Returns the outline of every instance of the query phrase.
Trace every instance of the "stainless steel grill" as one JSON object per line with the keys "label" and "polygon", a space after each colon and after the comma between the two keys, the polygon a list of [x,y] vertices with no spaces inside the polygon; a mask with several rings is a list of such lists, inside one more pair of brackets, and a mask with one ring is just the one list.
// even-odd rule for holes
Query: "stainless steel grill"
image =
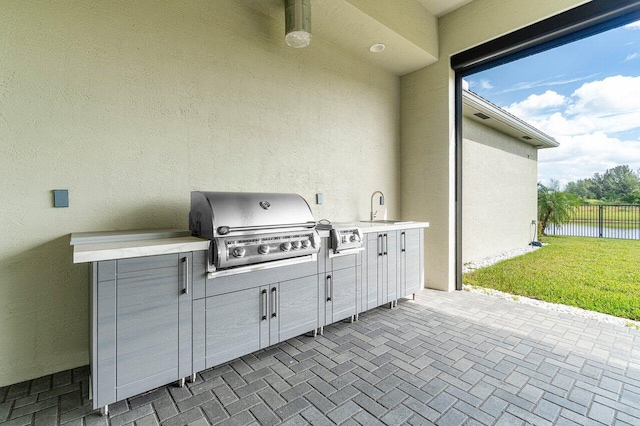
{"label": "stainless steel grill", "polygon": [[211,240],[209,263],[210,276],[220,276],[316,260],[320,245],[320,239],[315,227],[315,222],[309,206],[301,196],[294,194],[261,193],[210,192],[194,191],[191,194],[191,210],[189,214],[189,227],[193,235]]}

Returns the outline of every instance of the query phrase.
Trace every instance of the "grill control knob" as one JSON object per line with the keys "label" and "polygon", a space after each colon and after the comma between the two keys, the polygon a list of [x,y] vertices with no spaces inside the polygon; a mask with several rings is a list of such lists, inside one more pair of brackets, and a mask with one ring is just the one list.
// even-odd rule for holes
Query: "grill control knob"
{"label": "grill control knob", "polygon": [[310,245],[310,241],[308,240],[304,240],[301,242],[302,248],[306,248],[305,249],[309,247]]}
{"label": "grill control knob", "polygon": [[269,253],[269,246],[265,244],[263,244],[258,247],[258,252],[261,254],[265,254]]}
{"label": "grill control knob", "polygon": [[237,247],[233,249],[232,254],[235,257],[240,258],[244,256],[246,252],[247,251],[243,248],[241,247]]}
{"label": "grill control knob", "polygon": [[283,242],[280,246],[281,250],[286,252],[291,250],[291,243],[289,242]]}
{"label": "grill control knob", "polygon": [[300,247],[300,241],[294,241],[290,244],[292,245],[292,249],[295,250],[299,249]]}

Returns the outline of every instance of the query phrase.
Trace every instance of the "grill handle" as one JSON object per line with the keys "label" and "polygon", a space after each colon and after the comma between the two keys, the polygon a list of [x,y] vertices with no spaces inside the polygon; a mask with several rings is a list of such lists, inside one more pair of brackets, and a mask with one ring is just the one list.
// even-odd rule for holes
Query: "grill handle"
{"label": "grill handle", "polygon": [[311,222],[300,223],[294,224],[289,224],[269,225],[268,227],[260,226],[233,227],[225,226],[219,226],[216,230],[218,234],[223,235],[227,235],[231,233],[238,232],[258,231],[262,231],[266,229],[274,229],[297,228],[309,228],[307,229],[315,228],[316,222],[311,221]]}

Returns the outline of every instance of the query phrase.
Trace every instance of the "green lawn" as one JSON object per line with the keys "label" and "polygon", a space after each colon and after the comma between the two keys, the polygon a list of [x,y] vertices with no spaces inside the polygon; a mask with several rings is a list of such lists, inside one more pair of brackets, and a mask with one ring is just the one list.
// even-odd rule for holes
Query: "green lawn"
{"label": "green lawn", "polygon": [[551,302],[565,304],[635,320],[640,320],[640,241],[574,237],[545,237],[542,241],[551,243],[534,252],[465,274],[462,279],[464,283]]}

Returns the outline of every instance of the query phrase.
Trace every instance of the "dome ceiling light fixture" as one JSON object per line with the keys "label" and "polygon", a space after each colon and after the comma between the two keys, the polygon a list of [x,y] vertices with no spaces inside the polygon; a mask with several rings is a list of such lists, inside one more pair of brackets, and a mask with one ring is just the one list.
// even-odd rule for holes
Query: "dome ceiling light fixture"
{"label": "dome ceiling light fixture", "polygon": [[378,53],[383,51],[386,47],[384,44],[380,43],[376,43],[369,47],[370,52],[374,53]]}
{"label": "dome ceiling light fixture", "polygon": [[287,45],[296,48],[300,48],[308,46],[311,41],[311,9],[310,0],[285,0],[285,41]]}

